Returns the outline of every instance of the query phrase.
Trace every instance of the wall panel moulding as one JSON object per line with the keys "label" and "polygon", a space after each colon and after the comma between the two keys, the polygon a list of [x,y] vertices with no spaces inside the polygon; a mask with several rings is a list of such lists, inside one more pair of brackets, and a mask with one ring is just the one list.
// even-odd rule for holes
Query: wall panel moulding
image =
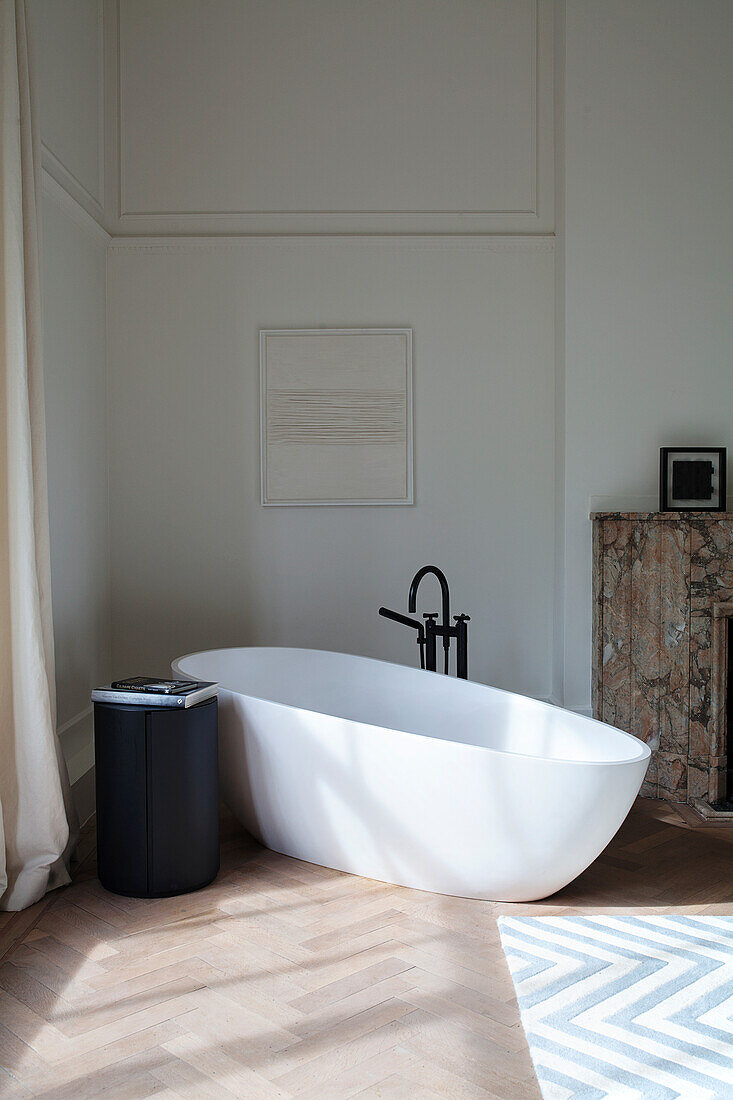
{"label": "wall panel moulding", "polygon": [[340,20],[329,19],[320,1],[274,0],[266,5],[222,0],[214,22],[206,5],[181,5],[175,0],[107,0],[114,21],[107,89],[116,106],[108,128],[107,151],[116,168],[110,187],[116,211],[114,230],[118,234],[547,233],[553,229],[553,5],[550,0],[513,0],[512,4],[393,6],[386,21],[382,4],[344,6]]}

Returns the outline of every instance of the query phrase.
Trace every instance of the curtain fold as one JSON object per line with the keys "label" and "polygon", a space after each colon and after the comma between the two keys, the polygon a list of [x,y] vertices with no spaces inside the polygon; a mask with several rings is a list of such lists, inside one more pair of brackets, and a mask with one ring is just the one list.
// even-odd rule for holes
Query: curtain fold
{"label": "curtain fold", "polygon": [[20,910],[41,898],[46,891],[69,881],[67,860],[76,836],[67,774],[55,728],[55,683],[51,604],[44,400],[43,394],[39,224],[40,204],[40,146],[32,102],[26,4],[23,0],[0,0],[0,459],[0,910]]}

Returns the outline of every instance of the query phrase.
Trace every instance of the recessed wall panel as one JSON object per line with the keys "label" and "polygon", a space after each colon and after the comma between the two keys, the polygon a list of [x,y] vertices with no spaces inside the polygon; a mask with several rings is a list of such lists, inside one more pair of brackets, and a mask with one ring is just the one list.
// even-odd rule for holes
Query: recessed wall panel
{"label": "recessed wall panel", "polygon": [[189,214],[305,215],[470,213],[533,215],[537,206],[538,140],[538,7],[535,0],[372,0],[368,3],[345,3],[341,0],[221,0],[209,5],[193,0],[122,0],[120,10],[121,211],[123,215]]}

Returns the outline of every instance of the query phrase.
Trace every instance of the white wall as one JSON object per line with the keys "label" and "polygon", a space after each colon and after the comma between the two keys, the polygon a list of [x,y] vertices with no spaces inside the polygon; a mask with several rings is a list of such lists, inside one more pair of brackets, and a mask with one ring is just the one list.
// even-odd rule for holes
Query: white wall
{"label": "white wall", "polygon": [[47,186],[43,209],[44,346],[53,609],[57,683],[58,724],[73,784],[92,764],[90,693],[110,672],[110,627],[105,353],[105,299],[106,239],[88,216],[77,214],[71,200],[56,188]]}
{"label": "white wall", "polygon": [[733,445],[733,283],[732,279],[733,75],[733,5],[727,0],[612,0],[568,0],[566,45],[565,258],[566,421],[565,702],[579,708],[589,706],[591,594],[589,511],[592,499],[613,508],[657,507],[658,448],[663,445]]}
{"label": "white wall", "polygon": [[[109,260],[111,524],[115,673],[166,672],[171,658],[193,649],[242,644],[280,644],[332,648],[414,663],[417,653],[413,632],[377,617],[380,603],[405,611],[409,581],[420,564],[441,564],[451,583],[453,610],[471,613],[471,676],[515,690],[544,696],[550,693],[552,636],[554,428],[553,391],[553,256],[551,240],[271,239],[112,244]],[[258,334],[259,327],[365,327],[372,325],[414,327],[415,478],[416,504],[412,507],[263,508],[259,505]],[[427,581],[421,610],[438,609],[437,592]]]}
{"label": "white wall", "polygon": [[57,683],[57,724],[72,784],[82,781],[75,789],[82,818],[91,810],[88,775],[93,762],[90,690],[110,673],[110,627],[106,392],[106,255],[109,238],[95,219],[102,219],[103,192],[102,89],[103,82],[101,0],[30,0],[43,160],[42,244],[45,375],[52,587]]}
{"label": "white wall", "polygon": [[[590,666],[590,506],[655,507],[659,445],[727,442],[733,410],[730,201],[733,5],[723,0],[568,0],[567,6],[532,0],[362,4],[177,0],[120,0],[118,42],[114,2],[104,5],[105,59],[91,47],[98,4],[69,0],[83,73],[47,81],[47,93],[68,98],[107,80],[107,217],[118,236],[110,251],[109,352],[115,671],[164,670],[169,657],[187,648],[252,640],[328,645],[413,661],[410,634],[374,617],[380,601],[403,607],[411,569],[433,557],[448,570],[458,605],[473,613],[473,676],[588,708]],[[415,328],[416,508],[262,510],[257,501],[257,328],[287,325],[411,325]],[[93,150],[89,118],[72,141],[57,123],[48,137],[51,150],[67,149],[73,173],[90,181]],[[328,237],[328,233],[466,233],[427,239]],[[170,234],[169,243],[124,242],[123,234]],[[560,235],[555,272],[546,239],[554,226]],[[46,49],[73,33],[69,26],[47,37]],[[553,103],[553,54],[560,73]],[[530,234],[526,243],[492,234]]]}

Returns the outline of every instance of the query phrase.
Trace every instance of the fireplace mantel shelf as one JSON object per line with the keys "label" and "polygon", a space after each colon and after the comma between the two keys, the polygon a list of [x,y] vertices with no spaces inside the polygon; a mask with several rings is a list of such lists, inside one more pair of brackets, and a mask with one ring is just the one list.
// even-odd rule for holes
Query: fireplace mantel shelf
{"label": "fireplace mantel shelf", "polygon": [[679,522],[688,519],[713,521],[718,520],[733,521],[733,512],[680,510],[676,511],[629,512],[609,511],[598,511],[590,513],[590,520],[623,520],[644,522],[655,521]]}

